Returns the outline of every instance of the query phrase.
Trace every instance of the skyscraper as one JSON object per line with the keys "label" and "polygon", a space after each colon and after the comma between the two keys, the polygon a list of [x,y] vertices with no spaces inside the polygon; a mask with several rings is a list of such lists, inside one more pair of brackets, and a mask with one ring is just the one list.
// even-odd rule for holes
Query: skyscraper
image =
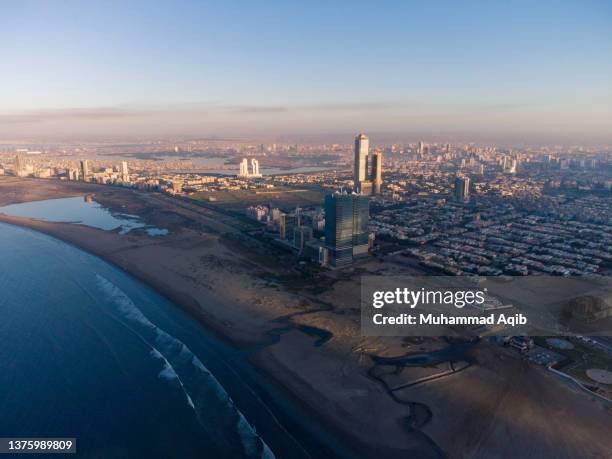
{"label": "skyscraper", "polygon": [[18,154],[15,158],[14,168],[15,170],[15,175],[18,176],[23,176],[27,174],[26,165],[26,161],[23,155],[22,154]]}
{"label": "skyscraper", "polygon": [[372,194],[380,194],[382,186],[382,162],[383,158],[382,156],[382,152],[377,150],[373,152],[371,161],[370,174],[371,180],[373,185]]}
{"label": "skyscraper", "polygon": [[248,177],[249,173],[249,169],[248,162],[247,158],[243,158],[240,164],[240,169],[239,176],[244,177]]}
{"label": "skyscraper", "polygon": [[325,202],[326,217],[325,222],[325,243],[329,250],[329,261],[332,266],[340,266],[349,264],[353,261],[353,257],[368,252],[368,244],[369,198],[355,194],[336,194],[326,195]]}
{"label": "skyscraper", "polygon": [[464,203],[469,201],[470,185],[470,181],[469,177],[456,176],[455,180],[454,189],[454,199],[456,202],[460,202]]}
{"label": "skyscraper", "polygon": [[261,175],[259,171],[259,163],[257,159],[253,158],[251,160],[252,169],[252,173],[251,176],[256,177],[261,177]]}
{"label": "skyscraper", "polygon": [[89,161],[85,159],[80,161],[81,177],[82,181],[89,181],[90,176],[90,172]]}
{"label": "skyscraper", "polygon": [[367,253],[369,248],[368,242],[369,206],[369,198],[364,196],[353,196],[353,240],[352,255],[356,256]]}
{"label": "skyscraper", "polygon": [[79,171],[80,170],[71,168],[71,169],[68,170],[68,180],[75,181],[77,181],[79,178]]}
{"label": "skyscraper", "polygon": [[356,192],[361,193],[362,191],[362,183],[366,180],[367,170],[367,160],[369,144],[369,139],[365,134],[361,133],[355,138],[354,167],[354,187]]}
{"label": "skyscraper", "polygon": [[122,181],[126,183],[130,182],[129,181],[129,172],[128,165],[127,161],[123,161],[122,160],[120,169],[121,177]]}
{"label": "skyscraper", "polygon": [[299,215],[292,213],[288,214],[282,213],[279,218],[279,227],[280,239],[287,240],[291,240],[294,236],[294,229],[300,226]]}
{"label": "skyscraper", "polygon": [[301,252],[304,248],[306,243],[312,239],[313,233],[313,229],[308,226],[296,226],[293,233],[294,235],[293,245]]}
{"label": "skyscraper", "polygon": [[251,160],[251,165],[252,171],[249,170],[249,162],[247,158],[243,158],[240,165],[239,177],[261,177],[262,175],[259,168],[259,161],[253,157]]}

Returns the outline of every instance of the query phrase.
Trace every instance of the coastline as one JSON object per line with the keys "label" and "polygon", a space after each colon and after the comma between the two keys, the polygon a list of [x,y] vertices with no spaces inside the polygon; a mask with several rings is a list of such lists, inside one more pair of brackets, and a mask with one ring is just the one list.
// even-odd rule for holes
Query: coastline
{"label": "coastline", "polygon": [[[299,438],[298,444],[305,440],[309,451],[315,450],[317,455],[312,457],[333,457],[343,458],[374,457],[381,452],[380,446],[370,445],[353,435],[348,434],[337,426],[334,422],[321,416],[321,411],[303,400],[294,385],[288,384],[285,378],[279,378],[278,373],[285,373],[286,369],[281,368],[277,371],[270,371],[261,359],[250,356],[245,359],[233,360],[232,365],[241,379],[248,379],[249,385],[271,404],[270,408],[276,417],[283,418],[297,431],[291,433],[305,434],[308,438]],[[0,213],[0,222],[39,232],[82,250],[101,259],[143,283],[170,301],[189,315],[222,342],[233,348],[243,350],[247,352],[260,346],[266,346],[266,342],[256,342],[227,333],[224,326],[204,311],[197,300],[149,274],[130,263],[112,256],[100,247],[96,239],[87,239],[91,244],[74,237],[75,233],[88,232],[94,233],[102,231],[88,226],[71,223],[50,222],[22,217],[15,217]],[[404,457],[400,452],[387,451],[384,458]],[[306,418],[294,419],[295,406]],[[421,457],[442,457],[437,455],[425,455]]]}
{"label": "coastline", "polygon": [[[409,387],[405,384],[428,375],[430,368],[393,366],[375,363],[371,356],[392,357],[435,351],[445,344],[435,339],[411,343],[399,338],[361,337],[359,329],[359,281],[362,270],[392,275],[406,267],[373,260],[355,270],[326,272],[315,280],[322,286],[287,282],[285,275],[295,263],[290,256],[271,251],[230,215],[168,196],[94,184],[62,183],[45,180],[0,180],[0,204],[91,194],[110,211],[139,215],[147,224],[170,229],[168,236],[150,237],[137,229],[126,234],[67,223],[57,223],[0,215],[0,220],[45,233],[101,258],[128,273],[173,302],[221,340],[239,350],[240,358],[231,361],[242,366],[260,397],[273,407],[281,405],[279,419],[293,431],[313,433],[305,435],[349,452],[344,457],[453,457],[521,454],[527,450],[537,457],[571,457],[586,449],[596,455],[611,448],[603,427],[610,421],[610,414],[583,394],[575,393],[542,369],[531,367],[495,346],[482,342],[471,351],[474,364],[465,370]],[[550,425],[550,419],[559,416],[559,406],[575,414],[570,422],[565,416]],[[293,419],[291,409],[282,408],[286,400],[306,419]],[[536,439],[529,425],[545,426]],[[411,411],[416,406],[430,413],[423,418]],[[343,457],[336,451],[312,457]],[[566,440],[562,446],[554,440],[563,435]],[[514,420],[525,417],[529,421],[518,424]]]}

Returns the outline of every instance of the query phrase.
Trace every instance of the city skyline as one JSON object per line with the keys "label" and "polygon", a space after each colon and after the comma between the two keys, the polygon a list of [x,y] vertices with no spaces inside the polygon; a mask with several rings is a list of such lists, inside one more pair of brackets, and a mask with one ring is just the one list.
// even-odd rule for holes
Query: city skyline
{"label": "city skyline", "polygon": [[[90,4],[87,10],[69,2],[56,5],[25,2],[8,6],[4,12],[7,22],[5,46],[0,52],[0,59],[7,70],[0,75],[0,139],[94,138],[152,136],[279,136],[340,138],[351,132],[365,130],[374,135],[492,141],[588,143],[612,142],[612,90],[608,82],[612,71],[612,33],[609,27],[612,11],[609,5],[596,1],[586,3],[544,3],[511,2],[507,5],[491,5],[476,1],[460,5],[448,2],[428,6],[390,2],[380,7],[366,4],[304,5],[269,4],[237,7],[210,2],[200,4],[184,3],[180,9],[157,3],[148,9],[138,2],[118,7]],[[345,19],[357,15],[364,17],[365,33],[354,33],[354,23]]]}

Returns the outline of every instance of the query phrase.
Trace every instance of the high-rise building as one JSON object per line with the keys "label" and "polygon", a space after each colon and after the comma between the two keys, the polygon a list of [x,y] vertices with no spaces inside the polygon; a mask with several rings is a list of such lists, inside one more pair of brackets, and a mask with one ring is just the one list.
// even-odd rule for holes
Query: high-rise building
{"label": "high-rise building", "polygon": [[89,161],[85,159],[80,161],[80,172],[81,179],[85,181],[89,181],[91,175],[90,170]]}
{"label": "high-rise building", "polygon": [[353,196],[353,248],[352,255],[355,256],[361,255],[367,253],[369,248],[368,242],[369,206],[369,198],[364,196]]}
{"label": "high-rise building", "polygon": [[249,173],[249,169],[248,162],[247,158],[243,158],[240,164],[240,169],[239,176],[242,177],[248,177]]}
{"label": "high-rise building", "polygon": [[127,161],[123,161],[122,160],[120,169],[121,177],[122,181],[126,183],[130,182],[129,175],[129,170]]}
{"label": "high-rise building", "polygon": [[70,168],[72,169],[68,169],[67,176],[68,174],[68,180],[75,181],[79,180],[79,171],[78,169]]}
{"label": "high-rise building", "polygon": [[356,194],[337,194],[326,195],[325,202],[326,217],[325,222],[325,243],[329,251],[329,261],[332,266],[340,266],[349,264],[353,261],[353,257],[368,252],[369,197]]}
{"label": "high-rise building", "polygon": [[299,216],[295,214],[286,214],[284,213],[280,215],[279,222],[279,227],[280,239],[287,240],[291,240],[294,236],[294,229],[300,225]]}
{"label": "high-rise building", "polygon": [[181,193],[183,188],[183,181],[181,180],[172,180],[171,183],[171,189],[172,189],[174,193]]}
{"label": "high-rise building", "polygon": [[21,154],[17,154],[15,158],[14,169],[15,175],[20,177],[23,176],[27,175],[27,164],[25,159],[23,155]]}
{"label": "high-rise building", "polygon": [[369,139],[365,134],[361,133],[355,138],[354,165],[354,187],[356,192],[361,193],[362,191],[362,183],[366,181],[367,173],[367,160],[369,144]]}
{"label": "high-rise building", "polygon": [[261,177],[262,175],[259,168],[259,161],[253,157],[251,160],[251,167],[252,171],[249,170],[249,162],[247,158],[243,158],[240,165],[239,177]]}
{"label": "high-rise building", "polygon": [[425,150],[425,146],[423,141],[419,141],[417,145],[417,153],[420,154],[424,154]]}
{"label": "high-rise building", "polygon": [[505,162],[504,172],[511,174],[516,174],[518,169],[518,160],[514,158],[510,158]]}
{"label": "high-rise building", "polygon": [[354,174],[354,188],[355,192],[365,196],[380,193],[382,185],[382,152],[378,151],[369,154],[369,138],[361,132],[355,139]]}
{"label": "high-rise building", "polygon": [[259,162],[257,159],[253,158],[251,159],[252,171],[251,177],[261,177],[261,175],[259,171]]}
{"label": "high-rise building", "polygon": [[382,186],[382,165],[383,155],[381,151],[376,151],[370,156],[372,156],[370,172],[370,175],[373,186],[372,193],[375,194],[380,194]]}
{"label": "high-rise building", "polygon": [[470,181],[469,177],[456,176],[455,180],[454,189],[454,199],[456,202],[460,202],[464,203],[469,201],[470,187]]}
{"label": "high-rise building", "polygon": [[304,250],[306,243],[312,239],[313,235],[313,228],[306,226],[298,226],[294,228],[294,239],[293,243],[296,248],[301,251]]}

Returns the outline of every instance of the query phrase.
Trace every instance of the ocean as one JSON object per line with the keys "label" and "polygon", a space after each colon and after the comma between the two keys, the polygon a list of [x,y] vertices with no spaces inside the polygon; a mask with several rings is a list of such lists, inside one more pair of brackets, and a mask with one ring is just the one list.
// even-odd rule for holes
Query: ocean
{"label": "ocean", "polygon": [[[233,373],[230,362],[234,351],[221,343],[176,306],[140,282],[113,266],[68,244],[31,230],[0,223],[0,437],[76,437],[78,457],[115,458],[262,458],[307,456],[292,436],[281,426],[256,394]],[[250,415],[246,417],[216,377],[211,367],[221,373]]]}

